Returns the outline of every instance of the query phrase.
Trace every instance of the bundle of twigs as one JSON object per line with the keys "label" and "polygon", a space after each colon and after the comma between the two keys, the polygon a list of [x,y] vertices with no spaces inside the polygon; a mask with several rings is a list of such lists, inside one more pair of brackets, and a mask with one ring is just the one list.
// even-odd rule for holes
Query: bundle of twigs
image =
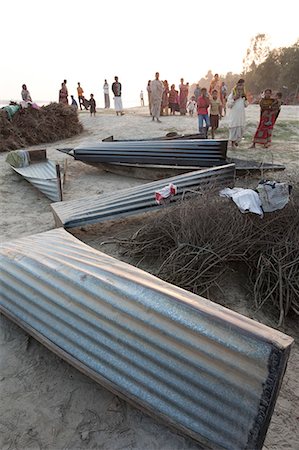
{"label": "bundle of twigs", "polygon": [[82,125],[79,121],[77,112],[72,107],[56,103],[52,103],[37,110],[31,107],[17,111],[10,121],[5,109],[0,110],[0,151],[7,151],[22,148],[31,145],[55,141],[68,138],[83,131]]}
{"label": "bundle of twigs", "polygon": [[291,309],[299,315],[299,208],[296,201],[291,201],[283,210],[265,215],[263,219],[253,214],[242,214],[231,200],[221,198],[217,194],[210,192],[189,200],[183,201],[148,219],[144,226],[129,239],[119,242],[125,254],[140,261],[146,258],[147,262],[158,263],[159,268],[156,274],[167,281],[199,294],[205,294],[225,272],[237,263],[248,270],[249,282],[253,287],[253,297],[256,307],[260,307],[271,302],[280,312],[279,325]]}

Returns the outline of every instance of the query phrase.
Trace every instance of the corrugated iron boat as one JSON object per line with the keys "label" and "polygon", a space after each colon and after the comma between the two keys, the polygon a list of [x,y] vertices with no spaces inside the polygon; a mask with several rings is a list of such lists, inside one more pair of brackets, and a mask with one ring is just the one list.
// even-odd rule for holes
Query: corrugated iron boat
{"label": "corrugated iron boat", "polygon": [[172,197],[173,201],[180,199],[187,192],[191,190],[196,191],[207,188],[233,187],[235,180],[235,164],[231,164],[222,166],[190,172],[173,177],[144,184],[134,187],[107,194],[95,195],[79,199],[50,204],[57,226],[61,226],[68,228],[103,222],[109,220],[136,215],[162,208],[157,204],[154,193],[171,184],[176,185],[177,191],[176,195]]}
{"label": "corrugated iron boat", "polygon": [[57,163],[48,159],[46,155],[46,149],[34,150],[29,151],[23,150],[17,150],[8,153],[6,160],[12,169],[23,177],[38,189],[51,200],[55,202],[62,201],[63,197],[63,186],[66,166],[63,168]]}
{"label": "corrugated iron boat", "polygon": [[187,139],[185,138],[164,140],[159,139],[145,140],[112,141],[92,142],[86,142],[72,149],[59,148],[57,149],[72,156],[77,160],[92,164],[99,163],[128,164],[153,165],[209,167],[225,164],[226,158],[228,140]]}
{"label": "corrugated iron boat", "polygon": [[62,229],[58,229],[0,244],[0,278],[1,284],[0,311],[47,347],[69,363],[100,384],[141,409],[200,442],[206,449],[221,450],[262,449],[264,441],[286,367],[293,338],[203,298],[170,284],[139,269],[89,247]]}

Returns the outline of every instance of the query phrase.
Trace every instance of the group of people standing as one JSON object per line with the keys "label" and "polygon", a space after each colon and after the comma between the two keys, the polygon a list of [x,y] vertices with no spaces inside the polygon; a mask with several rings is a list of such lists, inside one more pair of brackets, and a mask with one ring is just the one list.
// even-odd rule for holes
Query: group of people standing
{"label": "group of people standing", "polygon": [[[78,109],[78,106],[82,111],[83,107],[91,112],[89,114],[95,116],[96,112],[96,102],[92,93],[88,101],[84,95],[84,91],[79,81],[77,84],[77,89],[78,103],[72,94],[71,97],[71,102],[70,106],[74,108],[74,109]],[[69,105],[68,95],[67,80],[63,80],[61,84],[61,88],[59,91],[59,103]],[[79,106],[78,105],[79,102]]]}
{"label": "group of people standing", "polygon": [[[169,115],[169,111],[170,109],[170,114],[175,115],[175,112],[178,112],[182,115],[186,115],[187,111],[187,106],[189,90],[189,85],[188,81],[185,85],[183,77],[180,81],[179,91],[175,89],[175,85],[173,84],[169,87],[168,81],[164,80],[163,82],[159,80],[159,73],[157,72],[154,80],[149,80],[147,85],[148,101],[150,113],[154,121],[155,117],[158,121],[159,117],[165,115]],[[156,107],[160,101],[160,112],[158,116],[157,114]],[[153,109],[153,104],[154,105],[154,112]]]}
{"label": "group of people standing", "polygon": [[[232,148],[238,147],[244,133],[245,125],[245,109],[249,104],[245,88],[245,80],[240,78],[228,96],[226,84],[220,80],[219,75],[215,74],[208,89],[202,88],[197,84],[193,93],[189,100],[189,83],[184,83],[184,78],[180,79],[179,92],[173,83],[169,89],[168,80],[160,81],[158,72],[156,72],[154,80],[149,80],[147,88],[150,114],[153,121],[161,122],[159,116],[174,114],[178,111],[182,115],[193,115],[196,110],[198,117],[198,130],[207,137],[209,128],[211,128],[211,137],[215,138],[215,132],[219,125],[219,121],[226,113],[226,107],[230,109],[228,121],[229,131],[229,138]],[[260,120],[250,148],[254,148],[259,143],[266,148],[270,146],[271,142],[273,129],[281,109],[282,101],[282,95],[279,91],[273,98],[271,89],[266,89],[260,102]],[[71,107],[89,110],[91,115],[96,115],[96,102],[92,93],[90,99],[86,99],[80,82],[78,82],[77,91],[78,103],[71,94]],[[116,75],[111,87],[114,97],[114,106],[117,115],[123,115],[122,94],[122,86]],[[59,94],[59,103],[69,105],[68,96],[67,80],[63,80]],[[109,84],[105,78],[103,87],[105,108],[110,108]],[[32,104],[32,100],[26,85],[22,84],[22,102]],[[142,92],[141,100],[144,101]]]}
{"label": "group of people standing", "polygon": [[[197,101],[201,93],[201,87],[197,84],[192,97],[188,100],[190,91],[189,81],[185,83],[183,78],[181,78],[178,91],[173,83],[169,88],[169,84],[167,80],[161,81],[162,85],[162,96],[161,101],[160,116],[172,114],[173,115],[178,112],[182,115],[188,114],[193,115]],[[217,73],[210,84],[209,94],[212,95],[212,90],[217,90],[218,95],[225,111],[226,113],[226,106],[227,88],[224,82],[221,82]],[[152,90],[153,80],[149,80],[147,87],[148,99],[150,114],[152,115],[151,107],[152,105],[153,99],[157,94],[160,95],[160,88],[158,93]]]}
{"label": "group of people standing", "polygon": [[[73,95],[71,95],[71,106],[77,109],[80,108],[81,111],[84,107],[87,110],[89,110],[91,115],[96,115],[96,102],[94,96],[94,94],[90,94],[90,100],[86,99],[83,88],[80,82],[77,82],[77,90],[78,104]],[[114,81],[111,88],[114,95],[114,102],[115,110],[117,115],[124,115],[121,94],[122,87],[119,81],[117,76],[115,76]],[[63,80],[61,84],[61,88],[59,91],[59,103],[68,105],[69,103],[68,97],[67,80]],[[105,108],[110,108],[109,84],[105,78],[103,87]]]}
{"label": "group of people standing", "polygon": [[[207,135],[208,130],[211,125],[212,131],[212,139],[217,128],[218,128],[219,120],[222,116],[222,112],[226,113],[227,88],[224,82],[221,82],[217,73],[210,84],[209,95],[206,88],[200,88],[197,84],[193,94],[189,100],[189,82],[185,83],[183,78],[180,79],[179,91],[175,89],[175,85],[173,83],[170,88],[167,80],[159,81],[159,72],[156,72],[154,80],[149,80],[147,87],[149,106],[150,113],[153,121],[161,122],[159,117],[168,114],[174,115],[178,111],[182,116],[188,113],[192,116],[197,110],[199,131],[203,134]],[[210,106],[210,115],[207,111]]]}
{"label": "group of people standing", "polygon": [[[159,81],[159,72],[156,72],[154,80],[149,80],[147,87],[150,114],[153,121],[161,122],[160,116],[172,114],[173,116],[177,110],[182,115],[188,114],[193,115],[196,110],[198,117],[198,128],[200,133],[207,136],[209,128],[211,128],[211,137],[215,138],[215,132],[219,125],[219,120],[226,115],[226,108],[229,108],[230,112],[228,120],[229,130],[229,138],[232,148],[238,147],[239,143],[243,136],[245,128],[245,109],[249,104],[245,88],[245,79],[239,79],[229,95],[226,84],[220,78],[216,73],[210,83],[209,89],[202,88],[197,84],[193,94],[188,101],[189,91],[189,83],[185,84],[183,78],[180,79],[179,91],[175,89],[175,84],[171,85],[170,90],[167,80]],[[266,89],[260,103],[261,111],[260,120],[251,148],[254,148],[256,144],[261,144],[266,148],[270,146],[273,128],[279,114],[282,102],[282,93],[277,93],[273,99],[271,89]]]}

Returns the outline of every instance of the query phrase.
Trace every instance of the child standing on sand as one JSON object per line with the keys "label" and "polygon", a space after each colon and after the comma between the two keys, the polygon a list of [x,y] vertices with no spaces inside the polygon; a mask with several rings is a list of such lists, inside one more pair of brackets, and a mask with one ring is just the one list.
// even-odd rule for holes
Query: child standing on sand
{"label": "child standing on sand", "polygon": [[211,131],[212,139],[214,139],[215,130],[218,128],[219,124],[219,118],[221,118],[222,111],[221,110],[221,102],[219,98],[218,100],[218,94],[217,90],[213,90],[212,93],[212,97],[210,101],[210,117]]}
{"label": "child standing on sand", "polygon": [[190,100],[188,101],[187,106],[187,110],[190,116],[193,116],[195,111],[196,111],[197,102],[196,104],[195,96],[192,96]]}
{"label": "child standing on sand", "polygon": [[92,94],[91,93],[89,103],[90,107],[90,111],[91,117],[93,113],[95,117],[96,111],[96,102],[94,98],[94,95]]}

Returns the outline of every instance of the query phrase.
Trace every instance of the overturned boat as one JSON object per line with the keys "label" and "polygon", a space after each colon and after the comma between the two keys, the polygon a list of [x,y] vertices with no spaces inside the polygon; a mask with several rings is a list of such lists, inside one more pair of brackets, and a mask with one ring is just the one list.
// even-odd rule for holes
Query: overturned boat
{"label": "overturned boat", "polygon": [[230,187],[234,187],[235,177],[235,164],[229,164],[227,165],[190,172],[173,177],[144,184],[108,194],[95,195],[74,200],[54,203],[51,206],[55,221],[57,226],[62,226],[66,228],[70,228],[112,220],[140,214],[161,209],[162,206],[157,203],[156,198],[156,193],[167,186],[174,185],[176,190],[175,194],[169,201],[176,201],[184,197],[185,194],[196,192],[209,188]]}
{"label": "overturned boat", "polygon": [[187,139],[205,139],[207,138],[207,134],[203,132],[203,133],[181,134],[176,133],[178,132],[170,132],[166,134],[166,135],[158,137],[139,139],[114,139],[113,135],[107,137],[102,140],[102,142],[129,142],[136,141],[140,142],[147,141],[168,140]]}
{"label": "overturned boat", "polygon": [[56,149],[72,156],[77,160],[92,164],[99,163],[123,164],[159,165],[206,167],[210,167],[224,164],[226,161],[228,140],[189,139],[181,138],[164,140],[159,139],[118,141],[114,140],[98,142],[86,142],[72,149],[60,148]]}
{"label": "overturned boat", "polygon": [[118,175],[131,176],[142,179],[153,180],[169,177],[207,167],[213,167],[229,163],[234,163],[236,167],[236,173],[241,176],[252,173],[257,173],[261,174],[265,171],[276,171],[285,169],[284,165],[248,159],[227,158],[227,150],[228,140],[211,140],[205,139],[199,133],[191,135],[180,135],[148,139],[128,140],[116,140],[111,136],[98,143],[86,143],[74,148],[56,148],[60,151],[73,157],[74,159]]}
{"label": "overturned boat", "polygon": [[109,390],[151,415],[198,441],[207,449],[219,450],[262,449],[264,441],[285,371],[293,338],[194,294],[170,284],[133,266],[120,261],[85,245],[62,228],[0,244],[0,278],[1,284],[0,311],[57,355]]}
{"label": "overturned boat", "polygon": [[47,159],[46,153],[46,149],[40,149],[38,150],[33,150],[29,151],[23,150],[18,150],[9,152],[6,158],[6,161],[14,171],[21,175],[30,183],[38,189],[51,200],[55,202],[63,201],[63,187],[66,165],[62,168],[57,162]]}

